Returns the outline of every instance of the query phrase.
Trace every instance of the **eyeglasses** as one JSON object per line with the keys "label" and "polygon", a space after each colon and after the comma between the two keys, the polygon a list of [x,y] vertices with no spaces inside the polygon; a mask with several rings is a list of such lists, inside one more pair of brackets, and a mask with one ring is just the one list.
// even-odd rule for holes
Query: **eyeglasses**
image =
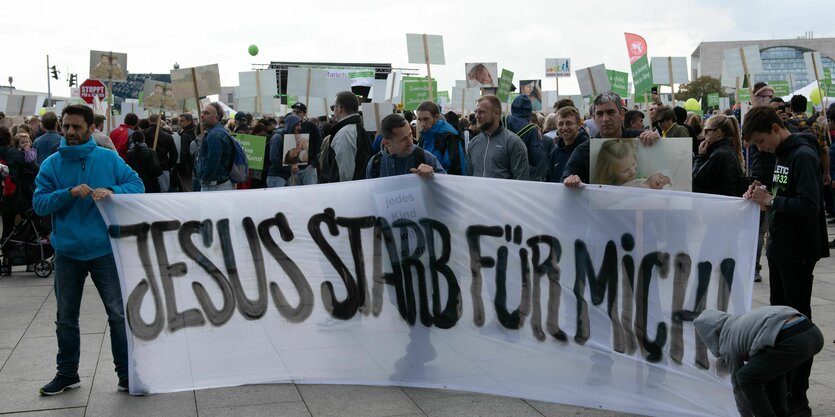
{"label": "eyeglasses", "polygon": [[338,105],[333,104],[335,105],[331,105],[330,108],[331,111],[334,111],[337,106],[342,107]]}
{"label": "eyeglasses", "polygon": [[704,131],[705,134],[709,134],[710,132],[718,130],[717,128],[705,128]]}
{"label": "eyeglasses", "polygon": [[785,112],[786,108],[786,106],[778,106],[777,109],[778,112]]}

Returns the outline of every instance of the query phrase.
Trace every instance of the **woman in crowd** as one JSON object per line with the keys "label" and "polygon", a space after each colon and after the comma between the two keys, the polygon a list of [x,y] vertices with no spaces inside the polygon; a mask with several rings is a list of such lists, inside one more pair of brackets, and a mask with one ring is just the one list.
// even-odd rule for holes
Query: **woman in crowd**
{"label": "woman in crowd", "polygon": [[723,115],[716,115],[707,120],[703,134],[703,138],[698,147],[698,151],[694,158],[692,187],[694,192],[733,196],[739,196],[744,176],[741,141],[739,131],[739,126],[736,118]]}

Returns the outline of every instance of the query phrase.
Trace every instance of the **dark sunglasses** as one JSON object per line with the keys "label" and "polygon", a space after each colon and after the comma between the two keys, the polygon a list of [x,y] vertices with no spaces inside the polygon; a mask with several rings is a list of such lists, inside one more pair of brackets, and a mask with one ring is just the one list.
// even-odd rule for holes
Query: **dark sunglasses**
{"label": "dark sunglasses", "polygon": [[719,130],[716,128],[705,128],[704,131],[705,134],[707,134],[713,131]]}
{"label": "dark sunglasses", "polygon": [[777,109],[777,111],[781,112],[785,112],[787,107],[785,106],[778,106]]}

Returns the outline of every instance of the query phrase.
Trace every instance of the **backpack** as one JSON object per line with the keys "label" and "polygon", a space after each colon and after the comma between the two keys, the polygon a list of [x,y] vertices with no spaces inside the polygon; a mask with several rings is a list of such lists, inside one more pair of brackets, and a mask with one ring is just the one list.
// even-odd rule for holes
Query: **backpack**
{"label": "backpack", "polygon": [[248,160],[246,154],[237,140],[233,137],[229,136],[233,149],[232,162],[229,171],[229,176],[231,181],[236,184],[245,182],[248,178],[249,174]]}
{"label": "backpack", "polygon": [[[15,194],[17,186],[12,179],[10,174],[9,174],[2,177],[2,186],[0,186],[2,189],[2,195],[3,199],[11,197]],[[0,159],[0,165],[8,166],[5,159]]]}
{"label": "backpack", "polygon": [[[380,168],[382,156],[382,152],[379,152],[372,157],[371,168],[371,178],[380,178]],[[425,162],[425,152],[422,148],[418,147],[416,151],[415,158],[415,166],[411,168],[416,168]]]}
{"label": "backpack", "polygon": [[788,121],[797,128],[799,133],[808,132],[812,129],[811,128],[815,123],[817,116],[813,116],[802,120],[795,119],[793,118]]}

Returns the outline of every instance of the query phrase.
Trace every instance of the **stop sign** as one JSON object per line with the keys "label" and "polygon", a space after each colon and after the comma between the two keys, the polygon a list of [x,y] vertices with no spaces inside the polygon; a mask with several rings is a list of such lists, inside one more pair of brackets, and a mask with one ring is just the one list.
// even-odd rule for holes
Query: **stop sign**
{"label": "stop sign", "polygon": [[105,86],[101,81],[92,79],[88,79],[80,85],[80,96],[83,100],[89,104],[93,104],[94,100],[94,97],[98,96],[100,101],[105,99],[106,95],[106,90]]}

